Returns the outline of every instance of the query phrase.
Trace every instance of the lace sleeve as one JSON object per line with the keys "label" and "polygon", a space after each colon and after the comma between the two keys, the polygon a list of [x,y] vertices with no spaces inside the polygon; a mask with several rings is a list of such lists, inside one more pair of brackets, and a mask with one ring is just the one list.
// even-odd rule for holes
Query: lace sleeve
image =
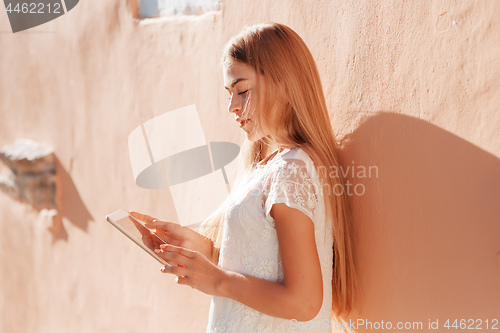
{"label": "lace sleeve", "polygon": [[277,203],[284,203],[291,208],[298,209],[314,221],[314,213],[315,209],[318,205],[318,190],[304,161],[296,159],[284,160],[271,172],[267,188],[264,192],[264,205],[265,215],[267,219],[273,219],[270,215],[270,211],[273,205]]}

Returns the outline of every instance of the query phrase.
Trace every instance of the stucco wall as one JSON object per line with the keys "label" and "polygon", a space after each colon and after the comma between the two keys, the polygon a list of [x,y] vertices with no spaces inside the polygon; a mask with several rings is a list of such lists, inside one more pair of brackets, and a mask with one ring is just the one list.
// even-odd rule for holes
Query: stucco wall
{"label": "stucco wall", "polygon": [[243,136],[226,111],[227,100],[218,63],[223,44],[246,24],[275,21],[287,24],[302,36],[314,55],[321,74],[333,126],[343,140],[342,156],[346,166],[378,166],[378,177],[348,176],[353,183],[364,185],[365,195],[351,197],[356,235],[356,255],[361,287],[361,312],[354,317],[378,322],[421,321],[426,332],[429,318],[442,326],[446,319],[499,319],[500,301],[500,211],[497,198],[500,185],[500,141],[497,133],[500,123],[500,1],[293,1],[222,1],[221,12],[140,22],[134,19],[125,1],[82,0],[73,10],[58,19],[25,32],[11,34],[6,12],[0,9],[0,146],[27,137],[52,146],[58,159],[59,217],[35,210],[0,192],[0,331],[5,332],[201,332],[206,325],[210,298],[188,288],[176,285],[173,278],[159,273],[159,265],[134,247],[104,221],[105,215],[119,208],[148,212],[168,220],[176,220],[169,192],[135,187],[128,159],[127,136],[139,124],[166,111],[196,103],[207,140],[241,143]]}

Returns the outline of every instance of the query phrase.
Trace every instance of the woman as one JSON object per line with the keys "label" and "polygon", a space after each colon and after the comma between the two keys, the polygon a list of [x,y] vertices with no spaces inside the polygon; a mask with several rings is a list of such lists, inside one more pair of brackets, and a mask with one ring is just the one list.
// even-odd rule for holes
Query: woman
{"label": "woman", "polygon": [[355,282],[346,199],[343,189],[343,180],[334,172],[335,177],[330,177],[330,168],[339,166],[336,141],[331,127],[319,76],[314,60],[303,40],[289,27],[279,24],[262,24],[247,28],[226,44],[222,61],[225,87],[229,94],[229,110],[246,135],[243,153],[245,164],[231,195],[215,214],[204,221],[205,228],[201,234],[173,223],[156,220],[149,216],[132,213],[167,238],[168,244],[156,244],[156,252],[171,265],[161,268],[163,272],[177,275],[177,282],[213,295],[207,332],[285,332],[300,329],[307,332],[329,331],[331,315],[345,315],[352,309]]}

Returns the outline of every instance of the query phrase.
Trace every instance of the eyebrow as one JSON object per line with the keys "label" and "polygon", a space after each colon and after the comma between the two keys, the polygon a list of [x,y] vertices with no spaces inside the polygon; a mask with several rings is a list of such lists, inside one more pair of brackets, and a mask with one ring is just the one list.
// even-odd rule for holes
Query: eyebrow
{"label": "eyebrow", "polygon": [[[237,78],[239,79],[235,79],[231,84],[230,87],[232,88],[238,83],[241,81],[244,81],[249,79],[243,78]],[[227,88],[229,87],[225,86],[226,89],[229,89]]]}

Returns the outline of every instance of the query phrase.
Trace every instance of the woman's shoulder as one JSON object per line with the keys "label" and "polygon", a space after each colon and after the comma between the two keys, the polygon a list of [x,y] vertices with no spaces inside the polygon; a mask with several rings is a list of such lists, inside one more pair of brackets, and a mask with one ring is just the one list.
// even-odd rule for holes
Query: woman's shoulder
{"label": "woman's shoulder", "polygon": [[314,221],[318,220],[315,216],[318,204],[322,205],[320,184],[312,160],[309,156],[301,147],[291,149],[287,148],[280,152],[273,159],[269,165],[268,172],[263,192],[265,199],[265,204],[266,212],[270,211],[272,204],[279,202],[284,202],[290,207],[300,210]]}
{"label": "woman's shoulder", "polygon": [[312,160],[309,155],[305,152],[303,148],[299,147],[298,147],[291,149],[287,148],[282,154],[282,158],[286,160],[291,160],[291,159],[307,161],[308,162],[312,162]]}
{"label": "woman's shoulder", "polygon": [[274,175],[279,177],[280,176],[293,174],[294,175],[301,175],[307,176],[317,181],[317,170],[313,161],[304,149],[300,147],[294,148],[286,148],[280,151],[273,157],[269,163],[259,166],[268,177]]}
{"label": "woman's shoulder", "polygon": [[308,171],[308,173],[313,173],[314,175],[316,170],[314,162],[304,149],[300,147],[298,147],[291,149],[286,149],[281,156],[282,163],[286,164],[290,164],[294,163],[306,168]]}
{"label": "woman's shoulder", "polygon": [[[297,147],[292,149],[285,149],[280,155],[276,164],[277,169],[286,170],[290,171],[286,173],[293,173],[299,175],[303,178],[309,178],[315,183],[313,184],[319,185],[318,171],[312,159],[304,149],[300,147]],[[298,174],[295,172],[300,171]]]}

